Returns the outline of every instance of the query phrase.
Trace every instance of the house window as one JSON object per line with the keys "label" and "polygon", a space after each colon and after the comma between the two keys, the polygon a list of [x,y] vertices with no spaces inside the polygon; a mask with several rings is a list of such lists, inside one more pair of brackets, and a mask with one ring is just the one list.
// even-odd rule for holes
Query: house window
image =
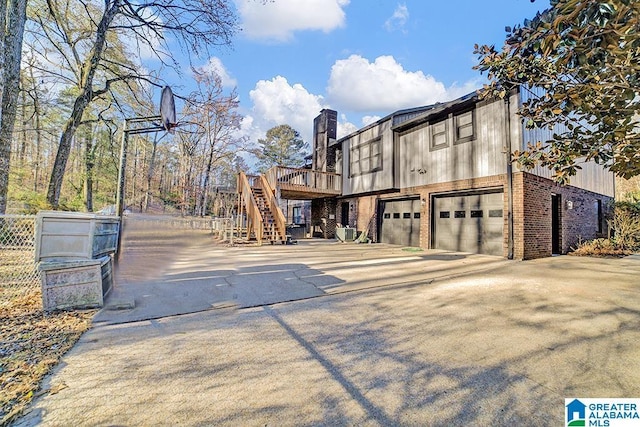
{"label": "house window", "polygon": [[447,147],[448,145],[447,118],[435,123],[431,127],[431,149],[433,150]]}
{"label": "house window", "polygon": [[301,207],[297,206],[295,207],[293,207],[293,223],[296,224],[301,224],[302,222]]}
{"label": "house window", "polygon": [[474,109],[466,112],[458,114],[454,116],[455,132],[455,143],[461,143],[469,141],[475,139],[475,130]]}
{"label": "house window", "polygon": [[378,137],[356,146],[352,147],[350,151],[350,168],[351,176],[369,173],[381,170],[382,168],[382,155],[381,144],[382,138]]}

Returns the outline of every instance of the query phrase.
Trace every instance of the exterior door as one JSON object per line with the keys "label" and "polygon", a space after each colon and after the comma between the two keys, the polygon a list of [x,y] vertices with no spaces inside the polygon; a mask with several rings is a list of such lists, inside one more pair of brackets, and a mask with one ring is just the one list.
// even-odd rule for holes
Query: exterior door
{"label": "exterior door", "polygon": [[434,197],[432,207],[433,223],[433,248],[463,252],[478,253],[502,256],[504,235],[503,194],[502,192],[467,195]]}
{"label": "exterior door", "polygon": [[420,247],[420,201],[416,198],[408,199],[388,201],[384,201],[380,202],[379,212],[380,224],[380,242],[385,243],[407,246]]}

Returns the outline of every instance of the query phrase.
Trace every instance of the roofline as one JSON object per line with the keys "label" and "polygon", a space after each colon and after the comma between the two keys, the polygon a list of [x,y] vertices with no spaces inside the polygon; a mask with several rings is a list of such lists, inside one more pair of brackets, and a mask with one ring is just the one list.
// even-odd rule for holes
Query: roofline
{"label": "roofline", "polygon": [[477,91],[474,91],[461,97],[445,103],[443,103],[436,108],[429,110],[424,113],[404,122],[398,124],[392,127],[392,130],[397,131],[405,130],[419,125],[429,121],[433,116],[439,115],[445,112],[451,112],[466,108],[470,105],[478,103],[479,95]]}
{"label": "roofline", "polygon": [[345,140],[351,138],[357,134],[365,131],[399,115],[408,113],[416,111],[424,110],[432,108],[440,103],[436,103],[434,104],[414,107],[398,110],[383,117],[379,119],[375,122],[369,124],[347,135],[340,138],[336,141],[336,145],[341,144]]}
{"label": "roofline", "polygon": [[351,138],[356,135],[372,128],[399,115],[405,114],[422,110],[426,111],[416,117],[392,127],[392,130],[397,130],[402,128],[414,126],[423,122],[429,117],[446,110],[473,102],[474,104],[478,99],[478,92],[474,91],[461,97],[443,103],[439,102],[433,104],[417,107],[408,108],[399,110],[387,115],[376,121],[353,132],[338,139],[334,145],[341,145],[343,141]]}

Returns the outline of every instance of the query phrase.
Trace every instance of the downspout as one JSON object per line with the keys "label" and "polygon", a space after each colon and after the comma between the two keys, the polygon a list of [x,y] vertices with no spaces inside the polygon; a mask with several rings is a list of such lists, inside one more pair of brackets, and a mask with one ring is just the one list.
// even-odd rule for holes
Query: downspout
{"label": "downspout", "polygon": [[508,210],[507,214],[508,228],[508,253],[507,257],[510,261],[514,259],[514,241],[513,194],[513,168],[511,156],[512,148],[510,118],[510,92],[505,99],[506,125],[506,147],[505,151],[506,165],[506,172],[508,199]]}

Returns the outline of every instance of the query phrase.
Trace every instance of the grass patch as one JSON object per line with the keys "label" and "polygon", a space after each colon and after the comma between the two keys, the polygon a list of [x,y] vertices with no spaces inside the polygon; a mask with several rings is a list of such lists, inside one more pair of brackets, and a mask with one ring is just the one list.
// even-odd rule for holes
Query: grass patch
{"label": "grass patch", "polygon": [[55,390],[40,391],[42,380],[89,327],[95,310],[77,311],[58,311],[46,314],[42,311],[41,291],[37,290],[22,296],[11,299],[9,304],[0,305],[0,425],[7,425],[18,417],[35,396]]}

